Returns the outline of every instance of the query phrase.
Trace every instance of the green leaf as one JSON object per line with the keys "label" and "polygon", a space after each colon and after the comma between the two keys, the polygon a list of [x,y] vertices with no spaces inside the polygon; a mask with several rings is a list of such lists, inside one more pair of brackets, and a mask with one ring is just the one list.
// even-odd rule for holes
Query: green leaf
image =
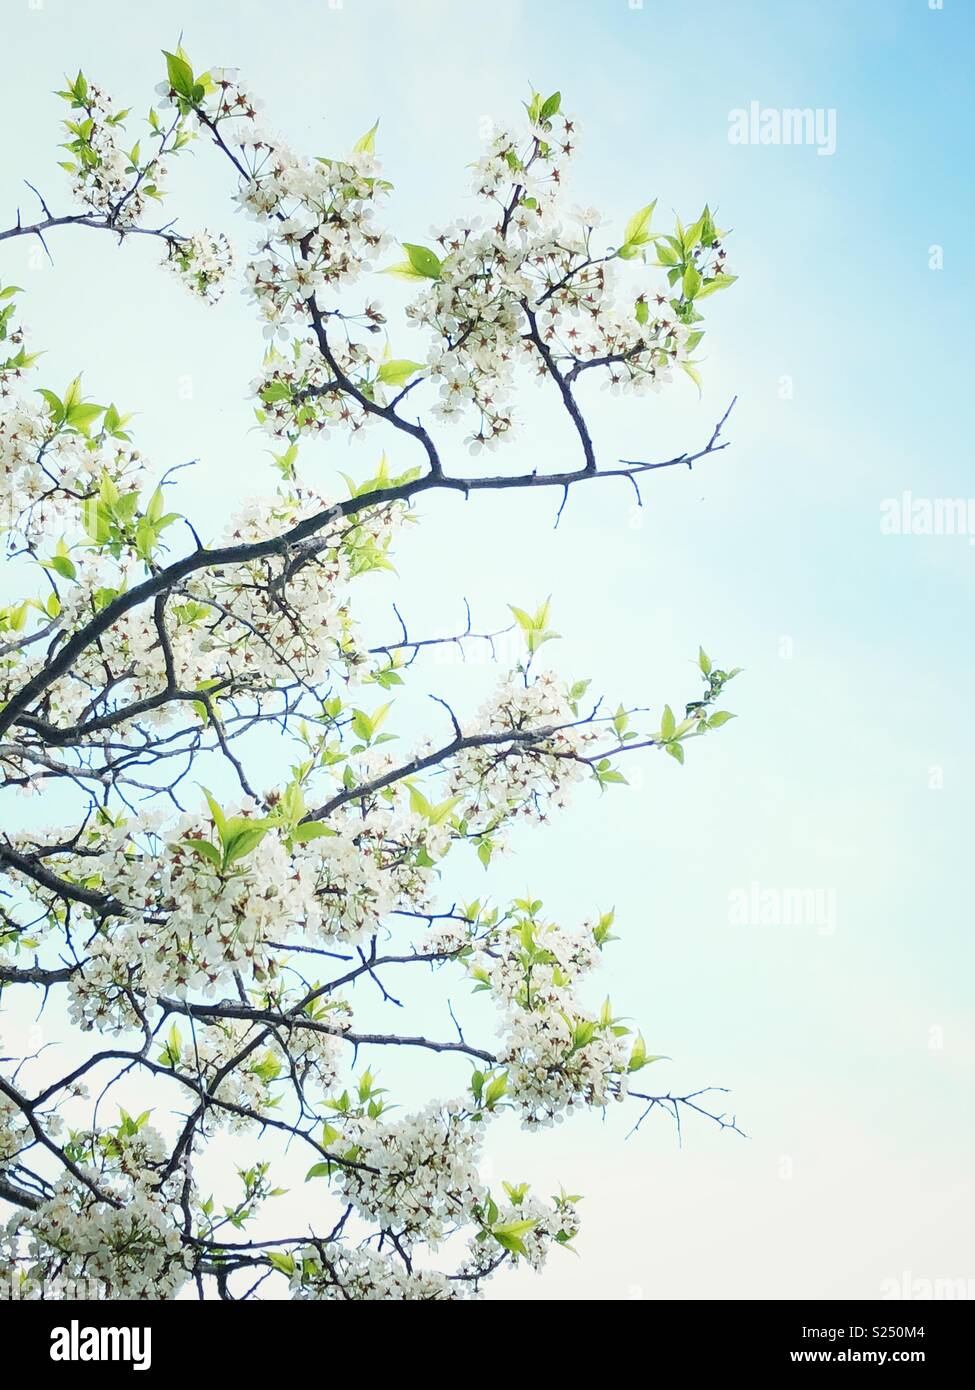
{"label": "green leaf", "polygon": [[718,728],[737,716],[727,711],[716,711],[708,720],[708,728]]}
{"label": "green leaf", "polygon": [[439,279],[441,274],[441,262],[433,251],[425,247],[419,245],[403,242],[402,244],[407,253],[410,265],[417,274],[432,279]]}
{"label": "green leaf", "polygon": [[662,239],[658,239],[656,243],[656,248],[658,259],[657,264],[664,266],[675,266],[681,264],[681,259],[677,252],[672,248]]}
{"label": "green leaf", "polygon": [[699,653],[698,664],[700,669],[705,676],[709,675],[712,669],[712,664],[703,647],[699,647]]}
{"label": "green leaf", "polygon": [[197,838],[184,838],[180,843],[185,847],[190,849],[213,864],[218,869],[222,868],[223,858],[219,849],[208,840]]}
{"label": "green leaf", "polygon": [[648,240],[647,233],[656,203],[655,199],[654,201],[637,211],[629,220],[624,230],[624,245],[642,244]]}
{"label": "green leaf", "polygon": [[425,369],[425,364],[405,359],[391,359],[382,363],[377,374],[377,379],[382,383],[398,386],[405,385],[413,375]]}
{"label": "green leaf", "polygon": [[224,847],[224,861],[225,867],[245,857],[255,849],[269,829],[268,825],[248,825],[247,827],[236,830],[229,838]]}
{"label": "green leaf", "polygon": [[535,1228],[538,1220],[524,1218],[502,1223],[492,1227],[492,1234],[496,1237],[503,1235],[519,1236],[525,1234]]}
{"label": "green leaf", "polygon": [[676,721],[674,713],[669,705],[665,705],[661,720],[661,733],[664,739],[668,739],[673,736],[676,725]]}
{"label": "green leaf", "polygon": [[656,200],[639,210],[629,220],[624,230],[623,244],[617,250],[618,257],[625,260],[636,258],[640,248],[650,241],[649,225],[656,204]]}
{"label": "green leaf", "polygon": [[517,1255],[527,1256],[527,1250],[523,1242],[518,1236],[505,1232],[493,1232],[494,1237],[503,1248]]}
{"label": "green leaf", "polygon": [[289,385],[281,381],[273,381],[261,390],[261,398],[266,404],[270,404],[285,400],[290,400],[292,392]]}
{"label": "green leaf", "polygon": [[295,843],[306,843],[316,839],[334,835],[335,831],[323,823],[314,821],[303,823],[297,826],[290,836]]}
{"label": "green leaf", "polygon": [[405,261],[384,268],[382,273],[394,276],[398,278],[409,280],[421,280],[426,278],[421,272],[417,271],[409,261]]}
{"label": "green leaf", "polygon": [[38,394],[42,395],[50,410],[53,418],[56,423],[62,422],[65,414],[65,409],[64,405],[60,399],[54,392],[44,388],[38,388]]}
{"label": "green leaf", "polygon": [[701,377],[695,366],[689,362],[681,360],[679,364],[683,371],[687,374],[697,387],[700,395],[701,389]]}
{"label": "green leaf", "polygon": [[484,1096],[484,1106],[490,1110],[506,1092],[508,1083],[507,1073],[501,1073],[498,1077],[494,1078],[488,1086]]}
{"label": "green leaf", "polygon": [[697,295],[698,299],[706,297],[717,291],[728,287],[737,281],[739,276],[720,273],[705,283]]}
{"label": "green leaf", "polygon": [[664,1056],[647,1054],[645,1042],[642,1035],[638,1035],[631,1053],[627,1069],[631,1074],[659,1060],[665,1060]]}
{"label": "green leaf", "polygon": [[52,569],[63,578],[70,580],[75,580],[77,572],[76,567],[72,561],[65,555],[55,555],[50,561],[46,562],[46,567]]}
{"label": "green leaf", "polygon": [[203,792],[222,843],[226,842],[227,820],[222,810],[208,789],[203,787]]}
{"label": "green leaf", "polygon": [[163,494],[161,488],[157,487],[151,496],[146,507],[145,515],[147,520],[153,523],[157,523],[160,519],[162,515],[163,502]]}
{"label": "green leaf", "polygon": [[99,490],[99,499],[109,507],[113,507],[118,503],[120,496],[119,492],[113,480],[107,472],[102,472]]}
{"label": "green leaf", "polygon": [[379,119],[373,125],[353,146],[353,152],[357,153],[360,152],[373,153],[375,149],[375,136],[378,129]]}
{"label": "green leaf", "polygon": [[459,794],[448,798],[436,805],[431,807],[428,813],[428,818],[432,826],[438,826],[446,820],[456,806],[463,799]]}
{"label": "green leaf", "polygon": [[193,98],[194,88],[194,79],[191,65],[182,57],[163,50],[166,61],[168,79],[172,88],[180,95],[189,100]]}

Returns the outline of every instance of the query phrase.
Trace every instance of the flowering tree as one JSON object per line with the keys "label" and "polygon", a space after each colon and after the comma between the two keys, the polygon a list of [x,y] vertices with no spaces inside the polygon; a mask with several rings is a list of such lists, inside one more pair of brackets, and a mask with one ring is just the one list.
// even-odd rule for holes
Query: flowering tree
{"label": "flowering tree", "polygon": [[[492,642],[497,634],[369,635],[352,615],[361,576],[390,566],[391,543],[427,492],[551,489],[560,511],[571,488],[615,478],[686,465],[722,449],[721,422],[694,453],[603,468],[578,395],[585,377],[643,396],[694,370],[701,300],[733,282],[711,211],[666,236],[651,229],[653,203],[635,213],[615,243],[602,242],[595,213],[564,211],[560,194],[577,136],[558,95],[532,95],[521,130],[498,130],[473,170],[481,217],[447,225],[430,245],[394,242],[380,220],[389,185],[377,172],[374,126],[344,159],[300,157],[262,123],[259,101],[231,70],[196,74],[184,52],[166,55],[167,76],[139,141],[107,94],[81,73],[65,87],[67,168],[78,211],[18,222],[0,237],[48,239],[60,227],[158,239],[165,262],[193,294],[217,300],[233,269],[225,235],[150,225],[170,160],[197,144],[211,145],[257,235],[241,277],[269,343],[252,390],[258,424],[273,443],[276,475],[268,498],[237,501],[221,535],[179,513],[175,484],[138,454],[123,412],[88,399],[78,377],[65,389],[24,385],[37,360],[20,322],[20,289],[0,284],[0,480],[7,540],[25,596],[0,609],[0,752],[5,806],[0,844],[0,988],[5,1008],[38,990],[71,1041],[70,1067],[52,1079],[28,1049],[1,1058],[0,1195],[15,1211],[0,1235],[0,1263],[14,1295],[95,1280],[107,1297],[280,1294],[312,1298],[465,1298],[505,1263],[539,1265],[577,1232],[576,1195],[541,1200],[516,1181],[491,1191],[481,1176],[481,1157],[496,1116],[512,1112],[530,1129],[629,1097],[646,1111],[691,1109],[733,1128],[704,1098],[638,1091],[633,1078],[654,1060],[641,1037],[583,991],[612,934],[613,918],[556,924],[535,900],[445,902],[438,887],[448,854],[488,866],[519,822],[543,822],[578,783],[621,783],[620,759],[659,750],[682,763],[687,745],[733,717],[716,706],[731,676],[699,652],[702,685],[681,716],[611,705],[539,665],[551,632],[548,606],[512,610],[522,652],[469,718],[437,699],[435,732],[399,752],[389,692],[421,675],[430,648]],[[390,996],[391,971],[399,983],[425,971],[438,989],[473,988],[495,1007],[495,1036],[442,1038],[359,1030],[349,993],[357,981]],[[456,458],[458,425],[471,455],[492,454],[516,436],[513,394],[528,376],[555,395],[579,442],[571,471],[494,472]],[[450,1056],[471,1066],[467,1090],[413,1112],[377,1083],[377,1059],[392,1047],[411,1049],[433,1069]],[[307,478],[320,441],[369,429],[410,468],[350,481],[344,496],[322,494]],[[276,1198],[273,1155],[285,1145],[308,1154],[306,1220],[270,1239],[250,1239],[249,1223]],[[410,282],[409,322],[427,345],[421,361],[399,356],[376,292],[383,272]],[[240,1151],[214,1192],[197,1182],[208,1147],[220,1135]],[[290,772],[266,787],[252,765],[270,738],[287,743]],[[7,807],[18,788],[44,798],[43,825],[15,826]],[[139,1083],[146,1107],[137,1115],[116,1104],[120,1088]]]}

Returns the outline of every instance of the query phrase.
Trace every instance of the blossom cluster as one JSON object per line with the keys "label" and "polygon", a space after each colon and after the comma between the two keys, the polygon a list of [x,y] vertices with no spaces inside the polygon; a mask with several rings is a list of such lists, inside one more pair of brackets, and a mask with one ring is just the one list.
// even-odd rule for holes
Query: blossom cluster
{"label": "blossom cluster", "polygon": [[[372,131],[344,159],[309,159],[293,151],[281,137],[266,126],[260,114],[263,104],[246,86],[235,69],[212,68],[207,76],[204,93],[189,119],[213,131],[245,172],[236,201],[260,224],[260,243],[257,255],[246,267],[246,284],[271,333],[308,320],[308,305],[321,290],[352,284],[388,243],[388,235],[374,227],[375,206],[389,187],[377,174]],[[178,100],[171,91],[167,100]]]}
{"label": "blossom cluster", "polygon": [[169,242],[166,262],[189,291],[209,303],[215,303],[223,294],[226,280],[234,267],[234,251],[224,233],[213,234],[205,230]]}
{"label": "blossom cluster", "polygon": [[361,1215],[383,1228],[395,1228],[406,1245],[422,1242],[434,1250],[451,1231],[471,1220],[474,1207],[486,1199],[487,1194],[478,1171],[484,1127],[471,1121],[463,1101],[433,1102],[423,1110],[398,1121],[363,1116],[347,1121],[344,1134],[355,1143],[355,1165],[342,1169],[342,1194]]}
{"label": "blossom cluster", "polygon": [[37,354],[28,352],[26,342],[28,331],[20,316],[20,305],[16,298],[21,292],[19,285],[0,286],[0,401],[5,401],[10,394],[13,384],[19,381],[36,360]]}
{"label": "blossom cluster", "polygon": [[546,670],[530,680],[513,674],[501,683],[463,732],[513,735],[510,741],[500,739],[459,752],[450,776],[450,791],[462,798],[465,817],[472,832],[486,833],[515,820],[544,821],[550,809],[562,809],[568,802],[572,787],[588,773],[584,758],[599,738],[599,730],[579,719],[572,709],[565,684],[552,672]]}
{"label": "blossom cluster", "polygon": [[[502,1234],[501,1249],[513,1250],[536,1272],[543,1267],[554,1245],[570,1247],[570,1242],[578,1233],[581,1225],[576,1206],[578,1198],[562,1192],[548,1203],[528,1193],[526,1189],[517,1190],[505,1183],[508,1192],[514,1191],[516,1200],[490,1204],[491,1227]],[[467,1258],[458,1272],[461,1279],[477,1283],[493,1272],[499,1262],[499,1243],[487,1227],[469,1241]],[[511,1233],[513,1237],[505,1247],[503,1241],[506,1233]]]}
{"label": "blossom cluster", "polygon": [[28,1130],[26,1119],[21,1110],[4,1093],[0,1091],[0,1164],[13,1158],[27,1142]]}
{"label": "blossom cluster", "polygon": [[311,1025],[300,1014],[291,1025],[219,1019],[195,1030],[191,1036],[183,1039],[174,1023],[161,1060],[205,1088],[214,1103],[213,1118],[232,1132],[241,1133],[253,1128],[261,1115],[272,1111],[280,1099],[274,1088],[279,1079],[291,1080],[292,1068],[307,1098],[328,1096],[340,1073],[341,1036],[351,1025],[349,1006],[336,1004],[328,1012],[329,1023]]}
{"label": "blossom cluster", "polygon": [[533,911],[489,934],[482,949],[470,956],[470,974],[492,995],[501,1009],[499,1063],[507,1068],[507,1097],[518,1106],[527,1129],[559,1123],[577,1107],[604,1107],[609,1101],[623,1099],[634,1046],[629,1029],[614,1019],[607,1004],[598,1016],[583,1007],[574,988],[577,981],[597,965],[606,923],[587,923],[575,934],[539,919]]}
{"label": "blossom cluster", "polygon": [[[203,690],[216,685],[223,696],[272,689],[281,684],[316,684],[334,674],[355,685],[372,661],[360,648],[348,605],[348,587],[357,576],[381,565],[404,511],[401,504],[374,509],[353,525],[340,522],[319,531],[314,540],[256,560],[228,566],[208,580],[191,578],[168,604],[161,620],[148,604],[126,609],[105,630],[98,645],[89,646],[50,691],[50,713],[68,725],[101,703],[96,692],[110,690],[111,702],[97,712],[131,705],[142,726],[165,728],[183,716],[180,707],[162,696],[168,689]],[[38,535],[89,519],[82,499],[96,498],[108,483],[136,503],[141,456],[126,443],[110,440],[95,447],[80,433],[51,433],[45,413],[20,408],[0,413],[0,481],[25,509],[17,520],[18,534]],[[140,558],[109,544],[78,566],[67,552],[51,561],[61,581],[57,597],[39,616],[67,634],[84,624],[140,578]],[[317,493],[290,491],[246,504],[228,526],[224,542],[232,547],[274,538],[309,517],[327,513],[330,504]],[[44,667],[44,649],[19,647],[0,657],[0,698]],[[82,544],[91,549],[91,540],[81,531]]]}
{"label": "blossom cluster", "polygon": [[[303,436],[320,436],[339,429],[357,433],[370,422],[371,416],[364,397],[349,393],[345,383],[361,379],[373,366],[372,356],[365,346],[351,337],[339,339],[330,349],[331,362],[324,358],[317,344],[306,339],[296,339],[287,352],[272,348],[266,355],[260,373],[251,384],[251,392],[259,402],[262,428],[273,437],[292,439]],[[370,397],[376,399],[376,390],[370,387]]]}
{"label": "blossom cluster", "polygon": [[73,157],[63,165],[71,174],[72,193],[82,206],[108,218],[112,225],[124,229],[138,224],[151,200],[159,200],[168,171],[164,154],[165,138],[159,128],[160,146],[145,161],[141,159],[138,142],[128,150],[124,149],[126,111],[117,111],[112,97],[102,88],[79,73],[71,87],[60,94],[77,114],[63,123],[69,139],[64,146]]}
{"label": "blossom cluster", "polygon": [[0,1232],[0,1287],[14,1288],[15,1277],[25,1277],[31,1283],[64,1282],[71,1286],[94,1280],[111,1299],[173,1298],[189,1277],[192,1256],[181,1239],[181,1215],[176,1202],[176,1183],[160,1183],[160,1169],[166,1153],[161,1134],[126,1122],[112,1135],[87,1134],[75,1136],[76,1143],[89,1151],[89,1159],[76,1164],[77,1174],[67,1172],[58,1182],[52,1195],[33,1210],[19,1211]]}
{"label": "blossom cluster", "polygon": [[300,1301],[438,1301],[457,1300],[463,1297],[463,1286],[436,1271],[408,1269],[394,1256],[381,1254],[366,1247],[352,1248],[336,1243],[326,1243],[321,1246],[307,1246],[289,1280],[293,1297]]}
{"label": "blossom cluster", "polygon": [[[95,938],[82,967],[71,976],[70,995],[73,1019],[83,1027],[115,1032],[134,1025],[133,996],[152,1001],[162,995],[200,989],[210,995],[239,968],[260,980],[277,968],[265,943],[280,921],[301,920],[312,895],[294,875],[289,857],[277,835],[262,836],[246,858],[224,873],[193,846],[210,842],[210,827],[197,816],[185,816],[171,829],[172,839],[157,846],[157,853],[135,851],[132,842],[133,827],[128,823],[109,831],[94,863],[105,890],[126,914],[119,923]],[[158,830],[158,814],[150,813],[135,829],[145,834]]]}
{"label": "blossom cluster", "polygon": [[[433,849],[442,848],[422,818],[411,811],[400,796],[399,804],[379,806],[364,815],[349,811],[336,816],[327,834],[288,846],[278,826],[246,805],[228,821],[236,838],[220,845],[211,820],[190,813],[168,823],[161,812],[152,812],[93,831],[79,859],[66,855],[56,863],[61,871],[96,878],[112,910],[69,983],[72,1016],[81,1027],[118,1032],[138,1023],[137,999],[144,1005],[160,998],[199,990],[210,997],[239,970],[265,987],[279,974],[278,948],[292,940],[357,942],[399,907],[423,905],[432,885]],[[317,1057],[310,1039],[303,1044],[308,1066],[327,1070],[326,1056]]]}
{"label": "blossom cluster", "polygon": [[81,536],[85,522],[84,500],[95,496],[106,477],[117,487],[137,487],[145,472],[145,461],[126,436],[109,434],[103,427],[96,436],[68,425],[43,404],[12,395],[0,404],[0,532],[7,529],[33,542],[68,531]]}
{"label": "blossom cluster", "polygon": [[[433,413],[444,419],[476,419],[467,442],[472,453],[494,448],[511,434],[515,421],[511,402],[518,366],[565,382],[585,368],[602,367],[607,387],[639,393],[659,390],[671,380],[673,365],[687,360],[701,333],[692,335],[682,284],[663,284],[651,294],[639,280],[631,297],[617,267],[650,240],[646,224],[632,229],[633,241],[598,252],[592,242],[599,215],[585,210],[566,212],[562,196],[577,141],[576,123],[556,109],[543,118],[538,109],[523,136],[505,129],[493,135],[488,152],[475,165],[474,192],[490,206],[489,220],[467,219],[434,231],[441,257],[434,275],[406,312],[432,334],[427,366],[440,394]],[[723,272],[723,247],[713,258],[714,274]]]}

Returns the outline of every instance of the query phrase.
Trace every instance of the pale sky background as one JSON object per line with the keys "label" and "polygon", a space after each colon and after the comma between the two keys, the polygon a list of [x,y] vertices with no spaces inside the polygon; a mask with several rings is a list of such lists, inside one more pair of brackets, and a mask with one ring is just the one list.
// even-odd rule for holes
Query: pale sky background
{"label": "pale sky background", "polygon": [[[887,536],[879,528],[884,498],[970,496],[971,102],[972,11],[960,0],[931,11],[926,0],[700,1],[492,0],[491,5],[393,0],[223,0],[162,6],[118,0],[1,0],[2,225],[37,206],[21,179],[37,182],[54,210],[69,211],[65,177],[56,166],[61,76],[81,66],[123,104],[145,109],[179,31],[196,66],[237,65],[267,102],[269,121],[308,153],[340,153],[379,116],[378,151],[395,188],[387,223],[409,241],[466,208],[467,166],[481,150],[481,120],[514,114],[530,86],[560,91],[584,133],[572,197],[620,223],[656,195],[660,220],[717,205],[739,285],[707,302],[703,400],[689,383],[643,404],[584,396],[603,463],[699,446],[736,393],[729,449],[696,470],[656,474],[637,518],[625,485],[577,489],[556,532],[553,497],[424,500],[421,526],[399,543],[397,586],[375,592],[376,633],[392,633],[386,604],[394,596],[416,630],[453,631],[467,595],[479,626],[502,626],[508,601],[529,605],[552,593],[560,669],[625,702],[676,705],[695,696],[698,642],[721,664],[746,667],[725,701],[739,720],[690,749],[686,767],[652,757],[635,787],[578,795],[571,810],[485,877],[475,865],[454,881],[465,895],[534,893],[570,923],[614,903],[621,936],[590,992],[640,1021],[650,1049],[671,1056],[639,1078],[657,1090],[723,1085],[748,1139],[688,1121],[682,1149],[660,1115],[624,1143],[636,1111],[564,1125],[537,1139],[503,1133],[493,1151],[498,1175],[586,1194],[579,1260],[556,1251],[545,1274],[504,1276],[493,1295],[526,1298],[877,1298],[887,1278],[974,1278],[970,872],[973,757],[970,632],[975,554],[967,536]],[[157,249],[70,229],[51,235],[54,268],[25,240],[0,246],[0,280],[24,285],[44,385],[61,386],[83,366],[90,394],[139,411],[139,444],[161,467],[198,457],[177,504],[216,523],[230,491],[269,488],[244,394],[261,354],[260,330],[236,293],[209,312],[154,267]],[[728,112],[757,100],[764,106],[836,109],[837,151],[729,145]],[[168,212],[187,226],[223,227],[246,253],[252,229],[227,211],[227,171],[205,147],[174,169]],[[832,894],[836,927],[732,925],[728,895],[751,884]],[[529,391],[527,429],[511,465],[555,468],[574,457],[565,424]],[[416,709],[429,688],[476,707],[491,673],[430,667],[416,677]],[[416,1057],[381,1057],[384,1075],[408,1087]],[[441,990],[430,991],[428,1026],[451,1034]],[[319,453],[323,481],[348,464],[341,443]],[[25,804],[0,798],[4,823]],[[417,461],[396,443],[393,469]]]}

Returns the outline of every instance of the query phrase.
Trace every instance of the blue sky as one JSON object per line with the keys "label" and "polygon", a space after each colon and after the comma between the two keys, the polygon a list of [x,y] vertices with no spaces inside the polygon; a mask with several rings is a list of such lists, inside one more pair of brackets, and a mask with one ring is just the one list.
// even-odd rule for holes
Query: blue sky
{"label": "blue sky", "polygon": [[[372,600],[378,624],[394,596],[419,628],[452,629],[465,594],[483,626],[502,625],[507,604],[553,597],[560,668],[624,702],[659,704],[693,698],[696,645],[746,670],[728,693],[740,718],[677,765],[651,758],[637,786],[579,799],[553,828],[523,838],[519,854],[466,891],[534,892],[570,920],[615,903],[621,930],[600,982],[671,1061],[654,1068],[660,1089],[725,1084],[749,1140],[689,1124],[682,1149],[659,1117],[624,1144],[624,1117],[564,1126],[531,1143],[505,1135],[498,1169],[587,1193],[581,1255],[497,1290],[530,1297],[876,1297],[889,1277],[972,1277],[970,836],[972,784],[970,619],[975,555],[967,535],[882,535],[880,507],[885,498],[970,496],[969,349],[973,11],[960,0],[789,3],[544,0],[479,4],[214,0],[206,6],[7,1],[1,26],[10,57],[0,104],[9,138],[0,175],[0,207],[33,210],[25,176],[61,211],[68,202],[55,154],[61,105],[50,91],[80,65],[126,105],[145,107],[179,29],[195,64],[238,65],[266,99],[270,121],[309,153],[339,152],[380,117],[379,152],[395,186],[389,222],[411,241],[462,210],[482,117],[506,118],[530,87],[560,91],[584,132],[572,197],[619,221],[656,195],[662,217],[718,206],[739,284],[709,302],[702,400],[689,383],[648,404],[585,399],[602,459],[661,456],[702,443],[734,394],[730,448],[695,471],[655,474],[638,517],[625,487],[596,487],[573,498],[556,532],[551,499],[431,500],[398,554],[398,586]],[[52,237],[53,269],[23,241],[0,247],[0,277],[29,291],[29,320],[53,385],[84,369],[91,393],[140,410],[139,443],[162,465],[199,457],[179,501],[208,513],[225,499],[229,479],[263,487],[261,443],[250,434],[245,389],[260,359],[259,331],[236,295],[209,313],[152,268],[155,251],[79,232]],[[751,103],[836,110],[837,152],[824,158],[811,146],[732,146],[728,113]],[[174,173],[171,208],[187,224],[225,228],[245,251],[250,228],[227,214],[225,171],[202,149]],[[750,886],[829,893],[836,927],[732,925],[728,894]],[[520,457],[553,469],[572,447],[562,421],[540,401]],[[486,673],[428,668],[427,683],[476,702]],[[321,457],[323,476],[347,464],[337,445]]]}

